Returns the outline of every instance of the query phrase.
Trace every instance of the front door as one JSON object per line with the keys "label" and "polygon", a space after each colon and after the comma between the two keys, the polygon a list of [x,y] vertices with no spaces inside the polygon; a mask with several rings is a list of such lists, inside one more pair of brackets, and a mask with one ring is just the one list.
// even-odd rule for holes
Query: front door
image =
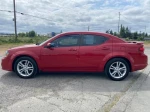
{"label": "front door", "polygon": [[52,43],[54,44],[54,47],[50,48],[43,48],[42,53],[40,54],[42,54],[41,58],[43,66],[45,71],[76,71],[78,67],[79,61],[79,49],[80,35],[75,35],[71,34],[73,35],[66,35],[58,38],[51,42]]}

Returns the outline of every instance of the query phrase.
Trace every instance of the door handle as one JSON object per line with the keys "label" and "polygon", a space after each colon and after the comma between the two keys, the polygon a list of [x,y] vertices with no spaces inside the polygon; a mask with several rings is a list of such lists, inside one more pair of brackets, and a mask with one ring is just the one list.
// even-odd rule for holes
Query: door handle
{"label": "door handle", "polygon": [[69,49],[69,51],[77,51],[77,49]]}
{"label": "door handle", "polygon": [[109,50],[111,48],[106,47],[103,47],[102,50]]}

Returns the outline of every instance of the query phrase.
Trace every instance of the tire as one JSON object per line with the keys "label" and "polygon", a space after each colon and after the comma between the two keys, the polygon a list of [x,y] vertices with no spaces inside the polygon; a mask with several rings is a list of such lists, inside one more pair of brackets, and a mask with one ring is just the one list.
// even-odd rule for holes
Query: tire
{"label": "tire", "polygon": [[38,68],[36,63],[32,58],[28,57],[21,57],[17,59],[14,64],[14,70],[19,77],[24,78],[30,78],[34,77],[37,73],[38,72]]}
{"label": "tire", "polygon": [[120,81],[124,79],[128,76],[130,68],[129,69],[129,65],[124,59],[120,58],[115,58],[111,60],[106,64],[105,69],[105,74],[112,80],[116,81]]}

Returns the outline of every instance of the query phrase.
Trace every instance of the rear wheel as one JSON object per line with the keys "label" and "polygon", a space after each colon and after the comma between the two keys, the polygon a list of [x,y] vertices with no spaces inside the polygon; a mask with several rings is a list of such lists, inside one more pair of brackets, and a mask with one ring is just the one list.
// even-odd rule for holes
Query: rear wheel
{"label": "rear wheel", "polygon": [[125,60],[121,58],[115,58],[111,60],[106,64],[105,71],[106,75],[111,79],[116,81],[120,81],[124,79],[128,76],[129,72],[129,66],[127,62]]}
{"label": "rear wheel", "polygon": [[37,74],[38,68],[36,63],[32,58],[28,57],[20,57],[22,58],[17,59],[14,65],[14,69],[18,76],[22,78],[29,78],[33,77]]}

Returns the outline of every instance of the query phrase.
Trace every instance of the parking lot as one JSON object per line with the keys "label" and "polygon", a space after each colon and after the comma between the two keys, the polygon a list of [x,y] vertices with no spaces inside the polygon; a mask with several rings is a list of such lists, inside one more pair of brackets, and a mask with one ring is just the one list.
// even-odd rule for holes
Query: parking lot
{"label": "parking lot", "polygon": [[[125,80],[117,82],[118,81],[112,81],[107,78],[104,74],[96,73],[43,73],[39,74],[36,78],[30,79],[22,79],[18,77],[15,73],[11,72],[3,71],[0,67],[0,111],[5,112],[9,111],[10,112],[42,112],[40,111],[47,112],[103,112],[101,111],[108,112],[110,111],[115,112],[123,111],[130,112],[140,112],[142,111],[149,112],[150,100],[148,100],[150,97],[150,77],[149,75],[150,69],[149,65],[146,69],[139,71],[131,73],[129,75]],[[146,53],[150,58],[150,48],[146,48]]]}

